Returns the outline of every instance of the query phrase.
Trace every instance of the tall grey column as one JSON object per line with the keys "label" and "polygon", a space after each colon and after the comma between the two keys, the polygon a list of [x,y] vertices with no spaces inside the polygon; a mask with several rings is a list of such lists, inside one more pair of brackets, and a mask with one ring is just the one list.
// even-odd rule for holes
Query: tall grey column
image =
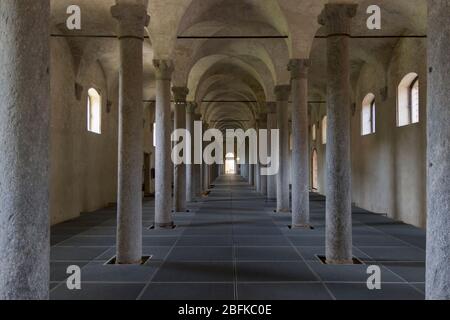
{"label": "tall grey column", "polygon": [[190,156],[189,162],[191,163],[186,165],[186,202],[192,202],[195,195],[195,175],[194,170],[195,172],[194,155],[194,130],[195,112],[197,105],[195,102],[188,102],[186,110],[186,130],[190,133],[191,137]]}
{"label": "tall grey column", "polygon": [[428,145],[427,204],[428,208],[426,262],[426,298],[430,300],[450,300],[450,157],[450,77],[450,23],[450,0],[438,1],[429,1],[428,10],[428,64],[429,68],[428,83],[428,102],[427,115]]}
{"label": "tall grey column", "polygon": [[310,64],[309,60],[303,59],[295,59],[290,62],[288,69],[291,73],[292,97],[293,102],[292,107],[292,135],[293,141],[291,178],[292,176],[292,227],[308,227],[310,223],[309,202],[309,165],[308,120],[308,69]]}
{"label": "tall grey column", "polygon": [[260,164],[258,162],[255,166],[254,164],[255,180],[255,184],[256,190],[258,193],[260,192],[261,184],[260,168]]}
{"label": "tall grey column", "polygon": [[[186,212],[187,210],[186,204],[187,200],[186,195],[187,193],[186,164],[182,164],[178,165],[174,165],[174,212]],[[186,112],[187,108],[186,98],[189,92],[188,88],[184,87],[172,87],[175,102],[174,111],[174,129],[186,129],[186,122],[187,116]],[[186,150],[187,145],[186,141],[183,141],[185,147],[184,152],[188,152]]]}
{"label": "tall grey column", "polygon": [[0,300],[12,300],[19,299],[26,300],[49,299],[49,258],[50,254],[49,237],[49,140],[50,118],[50,79],[49,72],[50,62],[49,35],[50,5],[48,0],[39,1],[0,1],[0,143],[1,147],[0,158]]}
{"label": "tall grey column", "polygon": [[277,177],[277,212],[290,212],[290,201],[289,178],[289,128],[288,105],[289,98],[291,89],[289,85],[281,85],[275,87],[275,92],[277,100],[277,125],[280,135],[279,148],[280,146],[279,158],[280,168]]}
{"label": "tall grey column", "polygon": [[[194,164],[193,167],[193,173],[194,197],[200,196],[202,192],[202,174],[201,165],[199,164]],[[194,121],[201,121],[201,115],[199,114],[194,113],[193,115]],[[196,107],[198,106],[197,104]]]}
{"label": "tall grey column", "polygon": [[245,156],[246,164],[246,177],[247,183],[251,186],[253,186],[253,179],[252,166],[250,163],[250,146],[249,148],[250,139],[246,137],[245,152],[246,158]]}
{"label": "tall grey column", "polygon": [[[202,178],[203,192],[205,192],[209,190],[210,182],[209,170],[209,166],[205,163],[203,161],[201,166],[202,174]],[[205,133],[209,128],[208,124],[204,122],[203,123],[203,133]],[[203,142],[203,152],[208,144],[205,142]]]}
{"label": "tall grey column", "polygon": [[[260,181],[259,192],[264,195],[267,195],[267,175],[262,175],[260,170],[262,169],[260,168],[264,168],[267,166],[263,165],[259,160],[260,165],[259,165],[257,174],[260,176]],[[267,127],[267,114],[265,113],[260,113],[259,129],[266,129]],[[263,160],[266,161],[266,159]]]}
{"label": "tall grey column", "polygon": [[248,171],[249,173],[248,178],[248,182],[250,186],[254,186],[254,165],[253,165],[249,163],[248,166]]}
{"label": "tall grey column", "polygon": [[[277,128],[276,102],[267,102],[267,129],[269,130],[268,139],[268,153],[271,157],[270,151],[271,153],[271,136],[270,131]],[[276,200],[277,196],[277,186],[276,188],[277,183],[276,179],[277,175],[271,175],[267,177],[267,200]]]}
{"label": "tall grey column", "polygon": [[351,205],[351,166],[350,143],[350,112],[351,104],[350,81],[349,46],[349,38],[351,26],[351,19],[356,13],[357,5],[347,4],[327,4],[319,19],[320,23],[326,26],[328,35],[327,46],[328,69],[327,74],[328,88],[327,99],[328,103],[327,108],[328,123],[326,157],[327,166],[326,177],[326,259],[329,264],[345,264],[352,263],[352,228]]}
{"label": "tall grey column", "polygon": [[149,17],[145,6],[132,4],[118,4],[111,8],[112,16],[118,20],[118,35],[120,46],[120,60],[119,123],[119,153],[118,176],[117,233],[117,256],[116,263],[121,264],[137,264],[141,262],[142,256],[142,179],[143,157],[143,130],[142,126],[143,116],[143,50],[144,28],[149,22]]}
{"label": "tall grey column", "polygon": [[173,218],[171,212],[172,203],[171,202],[171,180],[173,169],[171,157],[171,130],[172,126],[171,121],[171,91],[170,93],[171,78],[173,71],[173,63],[169,60],[154,60],[156,80],[156,156],[155,203],[155,228],[173,228]]}

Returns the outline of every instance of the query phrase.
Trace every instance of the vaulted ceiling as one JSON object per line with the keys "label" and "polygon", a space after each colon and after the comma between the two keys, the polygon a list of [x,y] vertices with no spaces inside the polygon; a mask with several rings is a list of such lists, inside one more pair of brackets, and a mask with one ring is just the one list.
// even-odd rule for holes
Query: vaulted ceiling
{"label": "vaulted ceiling", "polygon": [[[235,127],[246,128],[252,126],[260,113],[265,110],[265,101],[275,101],[273,92],[276,85],[289,83],[289,74],[286,66],[291,58],[309,58],[313,61],[310,73],[310,95],[316,97],[323,97],[326,89],[326,40],[321,37],[325,32],[316,21],[327,0],[117,0],[121,2],[138,2],[148,6],[148,14],[152,16],[144,46],[144,94],[146,100],[154,100],[154,74],[153,59],[170,59],[174,61],[173,86],[187,86],[190,91],[188,99],[200,103],[199,112],[210,125],[222,129]],[[112,37],[96,37],[115,35],[116,21],[111,17],[110,10],[116,0],[52,0],[52,34],[71,35],[67,40],[72,51],[76,73],[90,63],[101,63],[109,84],[117,83],[119,62],[118,41]],[[353,20],[352,35],[426,35],[426,0],[360,0],[355,2],[359,4],[357,16]],[[351,43],[351,58],[353,79],[357,78],[360,68],[366,63],[378,63],[381,68],[385,66],[399,38],[353,39]],[[80,5],[82,12],[82,31],[65,30],[66,9],[73,4]],[[382,30],[371,31],[366,28],[367,6],[375,4],[382,8]],[[93,37],[71,37],[74,35],[89,35]]]}

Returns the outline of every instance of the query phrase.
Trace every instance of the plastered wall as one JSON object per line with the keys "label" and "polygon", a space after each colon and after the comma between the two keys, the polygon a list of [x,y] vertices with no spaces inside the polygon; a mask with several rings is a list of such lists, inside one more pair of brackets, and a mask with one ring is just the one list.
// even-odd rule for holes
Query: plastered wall
{"label": "plastered wall", "polygon": [[[397,220],[420,227],[425,227],[426,223],[426,100],[427,75],[425,39],[401,39],[394,48],[386,64],[375,62],[365,64],[362,68],[353,91],[356,108],[351,120],[352,134],[352,180],[353,202],[358,206],[374,212],[387,215]],[[397,127],[396,117],[397,99],[397,88],[402,78],[410,72],[414,72],[419,75],[420,87],[420,123],[402,127]],[[361,136],[361,116],[362,102],[367,93],[373,93],[376,97],[376,134]],[[310,141],[311,155],[314,148],[318,150],[319,184],[319,193],[325,194],[325,179],[326,165],[325,161],[326,145],[321,144],[321,124],[318,128],[317,141]],[[311,107],[310,124],[318,124],[326,113],[326,105],[315,105]],[[382,91],[387,86],[386,96]]]}
{"label": "plastered wall", "polygon": [[[69,47],[65,39],[51,39],[51,176],[50,207],[51,223],[54,224],[77,217],[82,212],[90,212],[106,206],[115,201],[117,184],[117,99],[115,94],[110,94],[105,76],[101,66],[97,61],[87,61],[81,64],[77,77],[75,77],[73,58]],[[91,87],[95,88],[102,94],[102,134],[98,135],[87,131],[87,90]],[[78,101],[75,92],[75,82],[79,83],[83,88]],[[108,99],[111,107],[108,113],[107,106]]]}

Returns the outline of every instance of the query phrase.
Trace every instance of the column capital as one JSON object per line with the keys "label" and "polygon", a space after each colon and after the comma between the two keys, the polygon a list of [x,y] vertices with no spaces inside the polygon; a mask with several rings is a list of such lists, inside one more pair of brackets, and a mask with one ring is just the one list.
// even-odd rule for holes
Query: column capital
{"label": "column capital", "polygon": [[144,38],[144,27],[148,26],[150,21],[150,17],[147,13],[146,7],[140,4],[123,3],[111,6],[111,13],[112,17],[119,21],[118,32],[118,38],[135,38],[143,40]]}
{"label": "column capital", "polygon": [[291,59],[288,65],[288,69],[291,73],[291,79],[307,78],[309,68],[311,65],[311,61],[308,59]]}
{"label": "column capital", "polygon": [[172,87],[172,90],[174,98],[176,104],[186,103],[186,98],[189,93],[189,89],[186,87]]}
{"label": "column capital", "polygon": [[198,104],[195,102],[188,102],[187,105],[187,113],[195,113],[196,108],[197,110]]}
{"label": "column capital", "polygon": [[174,66],[172,60],[155,60],[157,59],[153,60],[153,64],[155,68],[155,74],[156,80],[171,80],[172,74],[174,70]]}
{"label": "column capital", "polygon": [[351,32],[351,20],[356,14],[358,6],[357,4],[335,3],[326,4],[324,9],[320,15],[318,20],[319,24],[320,24],[326,27],[329,36],[336,35],[346,35],[350,36]]}
{"label": "column capital", "polygon": [[289,98],[291,90],[291,86],[289,85],[278,85],[277,87],[276,85],[274,92],[278,101],[287,101]]}
{"label": "column capital", "polygon": [[273,114],[277,112],[277,106],[276,102],[268,102],[266,103],[267,109],[267,113],[269,114]]}

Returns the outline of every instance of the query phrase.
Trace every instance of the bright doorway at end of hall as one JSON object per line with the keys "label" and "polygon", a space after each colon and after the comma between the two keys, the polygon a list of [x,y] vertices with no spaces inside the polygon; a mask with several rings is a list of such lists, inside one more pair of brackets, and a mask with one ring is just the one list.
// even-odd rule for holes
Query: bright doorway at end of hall
{"label": "bright doorway at end of hall", "polygon": [[228,153],[225,158],[225,174],[229,175],[233,175],[236,174],[236,162],[235,157],[233,153]]}

